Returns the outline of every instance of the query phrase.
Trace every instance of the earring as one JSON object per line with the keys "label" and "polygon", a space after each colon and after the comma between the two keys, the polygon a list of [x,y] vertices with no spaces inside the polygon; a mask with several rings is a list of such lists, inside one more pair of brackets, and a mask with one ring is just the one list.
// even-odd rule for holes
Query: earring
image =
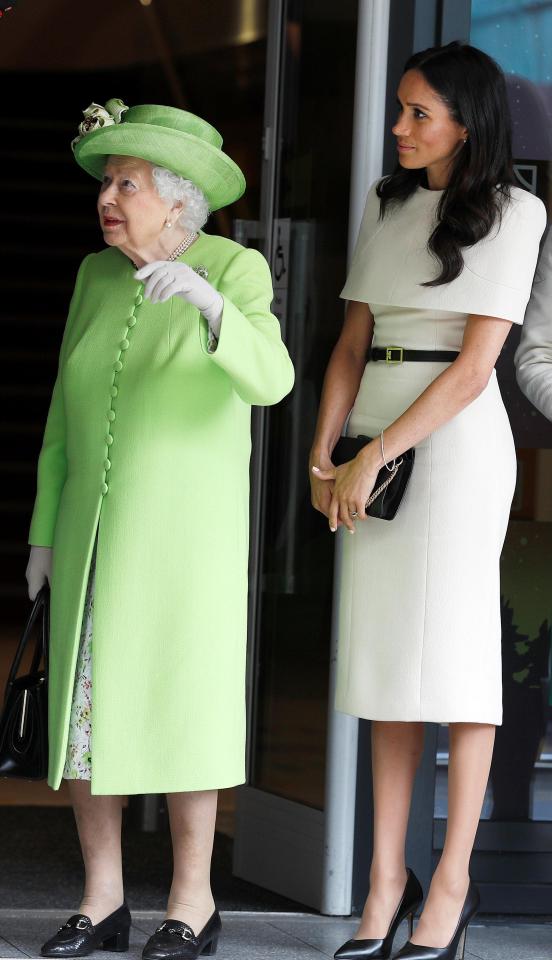
{"label": "earring", "polygon": [[172,222],[170,221],[166,221],[166,226],[167,228],[171,228],[172,226]]}
{"label": "earring", "polygon": [[468,139],[467,137],[465,138],[463,138],[463,142],[466,143]]}

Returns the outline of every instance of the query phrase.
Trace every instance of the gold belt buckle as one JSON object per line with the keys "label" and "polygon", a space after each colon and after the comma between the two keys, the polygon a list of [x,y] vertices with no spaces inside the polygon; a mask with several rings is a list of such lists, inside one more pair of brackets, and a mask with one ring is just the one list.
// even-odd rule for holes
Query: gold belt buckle
{"label": "gold belt buckle", "polygon": [[[393,364],[402,364],[403,360],[404,348],[397,346],[387,346],[385,349],[386,353],[385,362],[390,365]],[[395,355],[398,354],[398,357]]]}

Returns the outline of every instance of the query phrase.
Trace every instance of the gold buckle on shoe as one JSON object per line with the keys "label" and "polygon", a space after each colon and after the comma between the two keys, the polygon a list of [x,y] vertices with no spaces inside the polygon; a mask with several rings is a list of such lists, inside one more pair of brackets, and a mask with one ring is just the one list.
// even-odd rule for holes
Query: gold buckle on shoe
{"label": "gold buckle on shoe", "polygon": [[385,349],[386,355],[385,360],[386,364],[402,364],[403,362],[404,348],[396,346],[387,346]]}

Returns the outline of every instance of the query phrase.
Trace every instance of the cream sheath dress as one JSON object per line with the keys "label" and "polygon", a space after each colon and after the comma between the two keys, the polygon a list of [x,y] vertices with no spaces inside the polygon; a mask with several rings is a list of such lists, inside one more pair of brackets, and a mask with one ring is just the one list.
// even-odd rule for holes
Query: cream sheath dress
{"label": "cream sheath dress", "polygon": [[[516,457],[510,425],[494,372],[480,396],[417,446],[411,480],[396,517],[391,522],[372,518],[356,524],[356,535],[343,537],[343,576],[339,610],[340,630],[336,708],[363,718],[393,721],[475,722],[502,723],[500,595],[499,562],[516,480]],[[380,220],[376,184],[371,188],[343,298],[368,303],[375,320],[373,347],[394,345],[421,350],[460,350],[468,314],[481,314],[522,324],[547,217],[541,200],[515,186],[502,218],[488,237],[463,251],[464,267],[456,281],[429,289],[420,284],[437,276],[439,266],[426,248],[442,192],[419,188],[404,204],[387,208],[385,219]],[[406,362],[395,365],[368,361],[347,426],[347,434],[375,437],[401,415],[446,367],[446,363]]]}

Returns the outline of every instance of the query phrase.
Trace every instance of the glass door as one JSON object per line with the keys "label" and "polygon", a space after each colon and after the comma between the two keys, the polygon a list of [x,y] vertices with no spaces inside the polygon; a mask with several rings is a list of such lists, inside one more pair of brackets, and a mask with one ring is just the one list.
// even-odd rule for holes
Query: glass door
{"label": "glass door", "polygon": [[[498,728],[490,779],[471,869],[482,889],[484,912],[550,913],[550,885],[552,881],[552,715],[550,679],[550,657],[552,602],[552,426],[522,396],[515,382],[513,356],[519,340],[519,330],[512,332],[496,370],[517,443],[518,481],[502,561],[502,641],[504,704],[504,724]],[[514,153],[518,181],[549,205],[552,159],[552,2],[525,0],[473,0],[471,7],[471,42],[494,57],[506,71],[514,134]],[[446,810],[447,730],[441,727],[438,744],[434,844],[436,852],[442,848]]]}
{"label": "glass door", "polygon": [[323,898],[326,776],[332,612],[333,542],[324,519],[311,508],[308,474],[308,457],[325,368],[342,323],[343,310],[339,295],[346,273],[358,1],[354,0],[284,0],[270,5],[265,139],[264,208],[261,243],[271,262],[275,294],[274,307],[297,372],[294,392],[275,408],[256,413],[254,437],[249,689],[249,773],[247,785],[239,791],[234,860],[235,874],[319,909]]}

